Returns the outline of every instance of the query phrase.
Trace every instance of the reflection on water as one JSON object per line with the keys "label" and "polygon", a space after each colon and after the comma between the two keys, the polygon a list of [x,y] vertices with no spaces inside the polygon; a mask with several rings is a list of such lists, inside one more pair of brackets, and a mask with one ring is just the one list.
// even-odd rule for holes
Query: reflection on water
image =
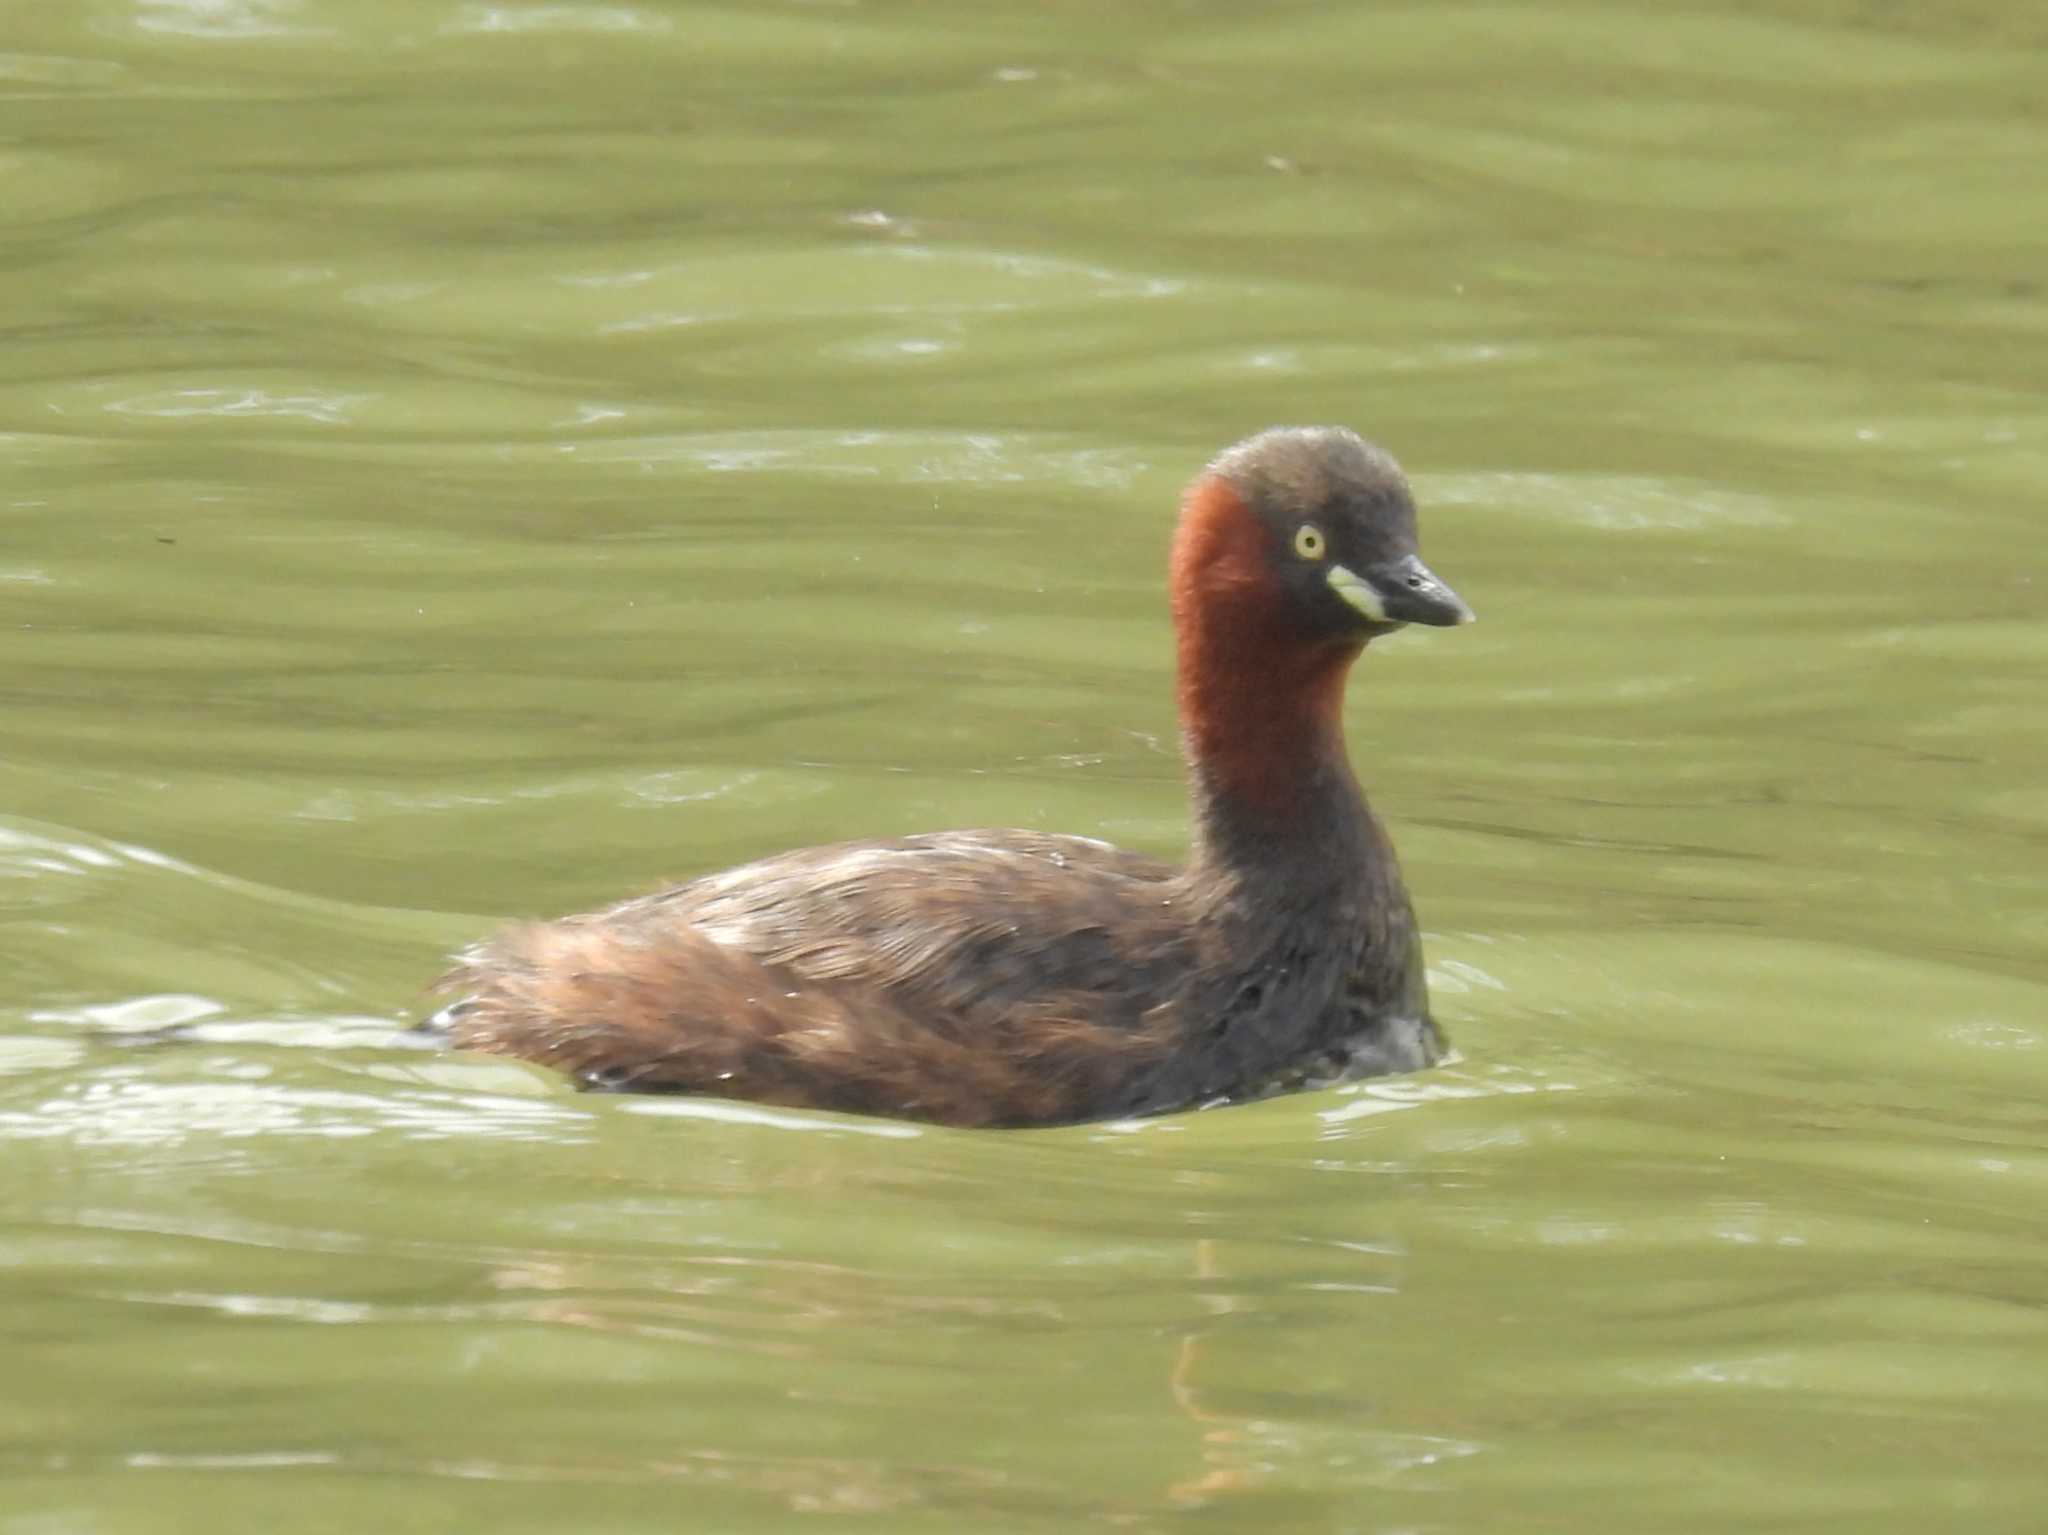
{"label": "reflection on water", "polygon": [[[334,1526],[773,1530],[824,1512],[896,1530],[1599,1528],[1726,1530],[1819,1521],[1871,1530],[2037,1526],[2048,1079],[2040,707],[2048,430],[2039,411],[2038,16],[2011,6],[1324,10],[930,14],[886,3],[752,7],[309,0],[94,0],[11,15],[0,85],[24,126],[0,160],[15,327],[0,358],[1,692],[0,1299],[17,1322],[0,1404],[0,1528],[127,1530],[324,1518]],[[1428,931],[1432,988],[1458,1053],[1438,1072],[1224,1112],[998,1137],[689,1100],[583,1098],[524,1065],[441,1055],[406,1031],[444,954],[512,915],[558,913],[787,846],[953,825],[1058,827],[1172,854],[1185,845],[1160,574],[1174,496],[1209,452],[1271,422],[1330,419],[1382,438],[1416,475],[1430,549],[1487,621],[1375,647],[1348,710],[1361,773],[1395,829]]]}

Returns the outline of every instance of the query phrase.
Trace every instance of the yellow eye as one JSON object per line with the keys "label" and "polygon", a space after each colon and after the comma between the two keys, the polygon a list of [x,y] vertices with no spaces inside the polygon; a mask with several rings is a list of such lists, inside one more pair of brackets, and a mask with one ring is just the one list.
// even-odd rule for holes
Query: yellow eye
{"label": "yellow eye", "polygon": [[1325,550],[1325,539],[1319,529],[1312,525],[1303,525],[1297,532],[1294,539],[1294,550],[1301,558],[1313,560],[1322,558]]}

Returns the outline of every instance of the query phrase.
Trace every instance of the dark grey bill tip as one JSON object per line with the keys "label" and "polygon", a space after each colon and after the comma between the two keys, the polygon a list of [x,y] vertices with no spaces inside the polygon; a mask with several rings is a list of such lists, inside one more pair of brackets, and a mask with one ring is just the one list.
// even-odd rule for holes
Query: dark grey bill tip
{"label": "dark grey bill tip", "polygon": [[1388,620],[1436,626],[1452,626],[1475,622],[1476,614],[1462,598],[1416,556],[1411,555],[1373,572],[1370,578],[1383,603]]}

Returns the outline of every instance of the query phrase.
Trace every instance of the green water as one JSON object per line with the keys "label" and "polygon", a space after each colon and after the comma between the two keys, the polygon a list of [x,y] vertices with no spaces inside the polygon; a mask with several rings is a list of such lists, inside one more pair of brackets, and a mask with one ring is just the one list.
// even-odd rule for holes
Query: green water
{"label": "green water", "polygon": [[[2036,1531],[2048,1526],[2048,786],[2044,786],[2048,457],[2048,21],[2023,3],[1116,7],[79,0],[0,13],[0,1535],[265,1529],[873,1531]],[[1057,827],[1170,854],[1184,846],[1160,571],[1175,490],[1214,449],[1272,421],[1352,423],[1414,471],[1428,555],[1482,622],[1377,646],[1352,688],[1353,750],[1406,859],[1456,1060],[1424,1076],[1134,1126],[984,1135],[673,1100],[589,1099],[522,1065],[400,1049],[393,1034],[448,950],[509,915],[557,913],[801,842],[980,823]]]}

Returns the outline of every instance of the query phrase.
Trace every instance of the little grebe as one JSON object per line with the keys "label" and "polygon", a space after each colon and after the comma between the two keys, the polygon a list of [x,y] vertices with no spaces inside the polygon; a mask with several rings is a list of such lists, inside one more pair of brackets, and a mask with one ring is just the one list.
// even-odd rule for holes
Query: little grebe
{"label": "little grebe", "polygon": [[1349,430],[1271,429],[1225,452],[1186,491],[1170,562],[1171,607],[1178,647],[1178,700],[1195,822],[1191,861],[1178,869],[1089,838],[1016,830],[950,832],[792,851],[588,914],[517,927],[462,957],[440,986],[467,994],[432,1020],[458,1046],[544,1062],[597,1089],[696,1093],[975,1126],[1043,1125],[1174,1111],[1434,1064],[1444,1047],[1428,1011],[1417,929],[1389,839],[1366,805],[1344,751],[1340,710],[1346,673],[1369,640],[1410,623],[1457,625],[1473,614],[1417,557],[1414,502],[1395,462]]}

